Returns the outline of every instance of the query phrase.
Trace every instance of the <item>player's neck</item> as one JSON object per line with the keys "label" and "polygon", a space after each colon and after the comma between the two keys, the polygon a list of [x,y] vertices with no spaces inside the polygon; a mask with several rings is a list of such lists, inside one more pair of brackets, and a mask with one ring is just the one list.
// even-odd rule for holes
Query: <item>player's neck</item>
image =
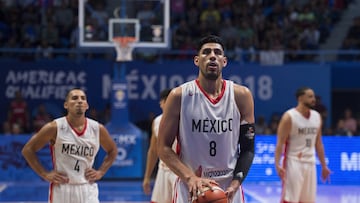
{"label": "player's neck", "polygon": [[203,78],[200,77],[196,79],[198,84],[204,91],[210,95],[215,96],[219,95],[221,92],[224,84],[224,80],[221,78],[216,79],[218,80],[206,80]]}
{"label": "player's neck", "polygon": [[85,117],[85,116],[76,117],[69,115],[67,115],[66,118],[68,122],[68,123],[72,124],[70,125],[76,128],[82,128],[80,127],[84,126],[86,118]]}
{"label": "player's neck", "polygon": [[296,108],[298,112],[299,111],[304,117],[308,117],[310,113],[310,108],[307,107],[302,105],[298,105]]}

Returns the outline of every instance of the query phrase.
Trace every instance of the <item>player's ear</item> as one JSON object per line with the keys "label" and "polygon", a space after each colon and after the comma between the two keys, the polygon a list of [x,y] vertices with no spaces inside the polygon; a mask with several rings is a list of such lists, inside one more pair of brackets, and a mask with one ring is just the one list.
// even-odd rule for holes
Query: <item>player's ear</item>
{"label": "player's ear", "polygon": [[224,57],[223,62],[223,67],[226,67],[228,60],[227,62],[227,57]]}
{"label": "player's ear", "polygon": [[194,63],[197,67],[199,63],[199,59],[198,56],[195,56],[194,59]]}

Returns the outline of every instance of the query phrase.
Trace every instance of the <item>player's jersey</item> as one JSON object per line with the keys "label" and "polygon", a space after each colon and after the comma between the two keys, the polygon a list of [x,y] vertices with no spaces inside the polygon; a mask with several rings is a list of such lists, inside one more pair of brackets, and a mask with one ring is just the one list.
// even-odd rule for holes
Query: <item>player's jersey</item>
{"label": "player's jersey", "polygon": [[304,117],[301,113],[294,108],[291,109],[286,112],[290,115],[292,121],[291,130],[286,146],[285,150],[285,154],[286,158],[294,159],[299,161],[315,163],[315,145],[318,132],[321,126],[321,118],[319,113],[314,110],[310,110],[310,114],[309,118]]}
{"label": "player's jersey", "polygon": [[[191,168],[198,176],[215,179],[219,181],[232,178],[238,154],[238,142],[240,130],[240,113],[236,104],[234,96],[234,86],[233,81],[223,80],[223,88],[218,98],[212,99],[203,91],[195,79],[182,85],[182,93],[180,119],[178,142],[180,146],[179,156],[187,166]],[[181,146],[186,146],[185,150]]]}
{"label": "player's jersey", "polygon": [[88,183],[85,177],[85,169],[93,167],[94,160],[97,153],[99,149],[99,123],[91,119],[87,118],[84,128],[81,133],[72,128],[65,117],[62,117],[55,120],[57,124],[57,134],[56,141],[52,149],[52,154],[54,167],[56,171],[65,173],[69,178],[69,184],[79,184]]}
{"label": "player's jersey", "polygon": [[[153,121],[153,125],[154,129],[153,128],[156,137],[158,137],[160,122],[163,114],[161,114],[157,116]],[[162,160],[159,160],[159,162],[158,167],[163,168],[165,170],[170,170]],[[172,148],[176,153],[176,147],[177,141],[175,140],[172,146]]]}

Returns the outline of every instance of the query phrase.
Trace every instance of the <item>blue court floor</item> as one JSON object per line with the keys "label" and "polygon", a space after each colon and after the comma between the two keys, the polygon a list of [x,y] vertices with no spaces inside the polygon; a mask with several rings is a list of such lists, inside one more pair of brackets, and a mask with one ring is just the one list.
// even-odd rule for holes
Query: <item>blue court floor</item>
{"label": "blue court floor", "polygon": [[[7,202],[16,203],[26,202],[27,203],[44,203],[47,201],[48,189],[48,183],[44,182],[0,182],[0,202],[3,203]],[[147,203],[150,201],[150,196],[143,194],[142,190],[141,181],[126,181],[108,182],[103,181],[98,183],[100,192],[100,201],[103,203]],[[318,185],[317,203],[360,203],[360,185]],[[279,182],[263,183],[248,183],[243,186],[245,194],[246,203],[278,203],[281,192],[281,186]]]}

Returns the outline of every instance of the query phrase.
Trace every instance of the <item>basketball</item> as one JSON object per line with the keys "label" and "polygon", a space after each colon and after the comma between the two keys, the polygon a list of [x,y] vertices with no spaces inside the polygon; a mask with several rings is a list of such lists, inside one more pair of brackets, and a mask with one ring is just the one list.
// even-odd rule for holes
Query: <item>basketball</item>
{"label": "basketball", "polygon": [[211,188],[207,187],[205,187],[205,190],[204,195],[199,195],[197,199],[192,201],[192,203],[228,203],[228,200],[226,195],[225,194],[224,190],[223,190],[218,186],[214,185],[213,188],[214,189],[212,192]]}

